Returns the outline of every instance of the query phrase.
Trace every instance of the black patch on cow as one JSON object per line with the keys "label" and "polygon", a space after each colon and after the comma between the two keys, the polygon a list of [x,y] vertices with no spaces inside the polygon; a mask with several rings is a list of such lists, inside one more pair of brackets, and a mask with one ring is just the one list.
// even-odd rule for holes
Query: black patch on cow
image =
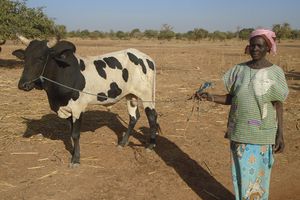
{"label": "black patch on cow", "polygon": [[85,69],[85,64],[83,60],[81,58],[80,60],[80,67],[81,71],[84,71]]}
{"label": "black patch on cow", "polygon": [[[58,110],[61,106],[66,106],[71,98],[74,102],[75,101],[79,98],[80,94],[78,91],[74,91],[74,90],[57,85],[50,82],[49,85],[46,90],[50,106],[53,111],[57,112]],[[75,89],[81,91],[84,89],[86,82],[85,78],[79,71],[75,70],[74,71],[73,68],[69,68],[72,69],[72,72],[69,72],[70,76],[65,77],[65,76],[61,77],[57,77],[56,81],[62,83]]]}
{"label": "black patch on cow", "polygon": [[139,63],[139,59],[133,54],[129,52],[127,53],[130,60],[132,62],[136,65],[140,64]]}
{"label": "black patch on cow", "polygon": [[133,54],[129,52],[127,54],[129,58],[129,60],[135,64],[136,65],[140,65],[142,68],[143,73],[145,74],[147,73],[146,69],[146,65],[145,67],[143,60],[137,57]]}
{"label": "black patch on cow", "polygon": [[123,68],[120,62],[114,57],[107,57],[103,59],[107,64],[110,68],[115,69],[117,68],[118,69],[122,70]]}
{"label": "black patch on cow", "polygon": [[110,90],[108,92],[108,97],[111,98],[115,98],[121,94],[122,93],[122,89],[119,88],[116,82],[112,82],[110,85]]}
{"label": "black patch on cow", "polygon": [[98,73],[102,78],[106,79],[107,77],[106,73],[104,69],[105,67],[106,69],[106,63],[104,61],[100,60],[96,60],[95,59],[94,64]]}
{"label": "black patch on cow", "polygon": [[125,67],[122,71],[122,76],[125,82],[129,81],[128,80],[128,71]]}
{"label": "black patch on cow", "polygon": [[98,93],[97,96],[97,100],[103,102],[101,101],[106,101],[107,99],[107,97],[105,93],[101,92],[102,93]]}
{"label": "black patch on cow", "polygon": [[72,97],[71,97],[73,101],[76,101],[79,97],[79,92],[73,92],[73,93]]}
{"label": "black patch on cow", "polygon": [[145,67],[144,63],[142,59],[139,59],[139,62],[142,68],[143,73],[146,74],[147,73],[146,66]]}
{"label": "black patch on cow", "polygon": [[154,63],[151,61],[147,59],[146,60],[150,69],[154,70]]}

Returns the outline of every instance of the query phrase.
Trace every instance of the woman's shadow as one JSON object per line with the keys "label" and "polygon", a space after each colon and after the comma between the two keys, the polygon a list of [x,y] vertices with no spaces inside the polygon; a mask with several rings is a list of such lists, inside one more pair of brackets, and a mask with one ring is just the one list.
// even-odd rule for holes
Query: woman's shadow
{"label": "woman's shadow", "polygon": [[[157,142],[158,144],[155,151],[167,165],[173,168],[186,183],[201,199],[208,200],[224,199],[229,200],[234,199],[234,195],[225,187],[212,176],[200,165],[187,154],[180,149],[177,145],[165,137],[158,135]],[[63,141],[67,150],[71,153],[72,145],[70,137],[68,121],[59,118],[54,114],[48,114],[37,120],[27,119],[23,118],[25,123],[27,124],[27,128],[23,136],[26,137],[30,137],[34,135],[41,134],[45,137],[54,140],[59,140]],[[123,120],[116,114],[103,111],[86,111],[83,116],[83,122],[81,132],[91,131],[93,132],[97,129],[106,126],[112,130],[116,135],[119,142],[123,134],[127,129],[121,122]],[[138,132],[135,132],[131,135],[145,145],[146,137],[149,137],[149,127],[143,127],[139,129],[144,135]],[[131,143],[128,145],[135,145]]]}

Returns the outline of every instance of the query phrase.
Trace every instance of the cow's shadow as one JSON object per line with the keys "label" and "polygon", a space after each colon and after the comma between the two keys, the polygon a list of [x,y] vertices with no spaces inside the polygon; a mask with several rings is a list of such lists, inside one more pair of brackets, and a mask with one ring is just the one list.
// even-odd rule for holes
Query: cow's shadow
{"label": "cow's shadow", "polygon": [[[37,120],[33,119],[30,119],[22,117],[27,126],[26,130],[23,135],[23,137],[29,138],[29,137],[40,134],[44,137],[53,140],[62,140],[66,148],[71,154],[72,150],[72,144],[70,132],[70,124],[68,120],[59,118],[56,114],[48,114],[41,117],[43,118]],[[83,120],[81,128],[81,133],[89,131],[95,132],[95,130],[105,126],[111,129],[117,136],[118,142],[121,140],[123,132],[124,132],[128,129],[120,122],[120,117],[116,114],[110,112],[100,111],[88,111],[83,114]]]}
{"label": "cow's shadow", "polygon": [[[234,199],[234,195],[212,176],[200,165],[187,154],[180,149],[175,143],[164,137],[159,135],[157,141],[158,144],[154,152],[169,166],[172,167],[185,182],[201,199],[207,200],[224,199],[229,200]],[[27,129],[23,136],[26,137],[30,137],[34,135],[41,134],[45,137],[54,140],[63,140],[67,150],[71,152],[72,146],[69,130],[69,125],[67,121],[59,118],[53,114],[48,114],[37,120],[33,120],[25,119],[25,123],[27,124]],[[94,131],[99,128],[106,126],[112,130],[116,134],[118,141],[122,138],[122,133],[128,129],[125,127],[118,116],[113,113],[101,111],[86,111],[83,116],[83,122],[81,132]],[[138,140],[145,146],[149,136],[149,127],[143,127],[139,129],[143,133],[135,132],[131,135]],[[131,143],[129,145],[135,145]]]}
{"label": "cow's shadow", "polygon": [[0,59],[0,68],[6,68],[10,69],[20,67],[22,66],[24,62],[19,60],[11,59]]}

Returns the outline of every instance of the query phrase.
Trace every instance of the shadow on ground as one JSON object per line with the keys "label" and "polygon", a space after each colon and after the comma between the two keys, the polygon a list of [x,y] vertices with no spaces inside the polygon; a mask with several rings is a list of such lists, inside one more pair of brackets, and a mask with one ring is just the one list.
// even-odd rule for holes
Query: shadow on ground
{"label": "shadow on ground", "polygon": [[[164,137],[158,136],[158,145],[155,150],[155,151],[165,163],[167,165],[173,168],[192,190],[202,199],[207,200],[224,199],[229,200],[234,199],[234,195],[213,177],[200,165],[187,154],[180,149],[175,143]],[[53,114],[48,114],[37,120],[27,119],[23,118],[25,123],[27,124],[27,128],[23,136],[26,137],[30,137],[34,135],[41,134],[46,138],[53,140],[62,140],[64,143],[67,150],[71,153],[72,147],[69,130],[69,126],[67,121],[59,118]],[[89,111],[83,114],[83,124],[81,130],[82,133],[88,131],[94,132],[97,129],[106,126],[112,130],[117,136],[119,142],[123,132],[128,129],[122,124],[118,115],[109,112],[101,111]],[[145,146],[149,136],[149,128],[142,126],[141,130],[143,134],[135,132],[131,135],[140,141]],[[131,143],[128,145],[135,145]]]}
{"label": "shadow on ground", "polygon": [[10,69],[20,67],[22,66],[24,62],[22,61],[17,60],[13,59],[0,59],[0,68],[6,68]]}

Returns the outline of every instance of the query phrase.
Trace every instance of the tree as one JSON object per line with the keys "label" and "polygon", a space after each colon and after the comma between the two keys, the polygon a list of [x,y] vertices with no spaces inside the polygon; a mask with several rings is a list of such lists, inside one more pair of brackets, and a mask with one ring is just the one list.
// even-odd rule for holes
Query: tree
{"label": "tree", "polygon": [[195,41],[196,40],[200,40],[208,37],[208,33],[210,33],[206,30],[201,28],[195,28],[193,32],[194,36]]}
{"label": "tree", "polygon": [[300,30],[292,30],[291,34],[291,38],[294,39],[300,39]]}
{"label": "tree", "polygon": [[184,34],[182,33],[177,33],[176,32],[175,37],[177,40],[182,40],[184,36]]}
{"label": "tree", "polygon": [[116,37],[119,39],[129,39],[129,34],[122,31],[117,31],[116,33]]}
{"label": "tree", "polygon": [[84,30],[79,31],[81,30],[78,31],[78,36],[81,38],[88,38],[90,35],[90,33],[88,29],[84,29]]}
{"label": "tree", "polygon": [[143,33],[137,28],[135,29],[134,29],[130,32],[129,36],[131,37],[129,38],[136,38],[141,39],[143,37]]}
{"label": "tree", "polygon": [[158,38],[158,36],[159,32],[155,30],[151,30],[149,29],[144,31],[144,36],[149,39]]}
{"label": "tree", "polygon": [[158,39],[165,39],[170,40],[175,37],[175,32],[173,31],[173,27],[167,24],[163,24],[158,36]]}
{"label": "tree", "polygon": [[195,40],[195,38],[194,31],[189,31],[183,34],[185,39],[186,38],[189,40]]}
{"label": "tree", "polygon": [[244,28],[240,30],[238,34],[240,39],[244,40],[248,40],[251,33],[254,29],[252,28]]}
{"label": "tree", "polygon": [[274,24],[272,30],[274,31],[279,42],[282,40],[280,39],[286,39],[291,37],[292,35],[292,30],[289,23],[285,23],[281,24]]}
{"label": "tree", "polygon": [[236,34],[232,32],[229,31],[225,34],[227,35],[227,39],[232,39],[236,37],[238,38]]}
{"label": "tree", "polygon": [[210,39],[214,40],[213,41],[217,40],[224,41],[227,37],[226,33],[224,32],[218,31],[214,31],[214,32],[210,34]]}
{"label": "tree", "polygon": [[20,33],[30,38],[39,37],[47,37],[51,35],[57,35],[63,36],[66,34],[66,30],[64,26],[56,25],[53,20],[47,17],[43,12],[43,7],[35,8],[28,8],[26,5],[26,0],[16,1],[4,0],[0,0],[0,39],[4,39],[15,38],[15,33]]}

